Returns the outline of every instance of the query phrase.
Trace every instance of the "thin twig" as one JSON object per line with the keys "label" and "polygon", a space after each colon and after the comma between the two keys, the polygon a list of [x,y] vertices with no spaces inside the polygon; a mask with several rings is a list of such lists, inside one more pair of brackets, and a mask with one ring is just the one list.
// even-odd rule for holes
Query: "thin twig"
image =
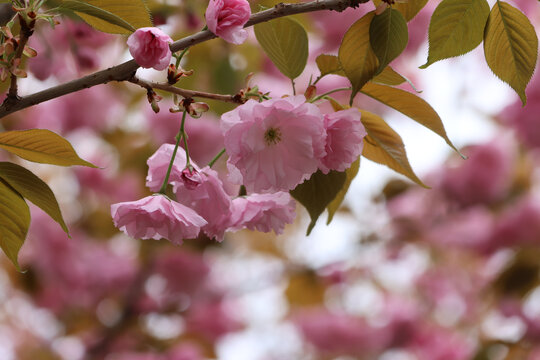
{"label": "thin twig", "polygon": [[[28,25],[20,14],[18,16],[21,29],[14,58],[13,59],[14,63],[21,60],[22,58],[25,47],[30,37],[33,33],[33,29],[30,27]],[[10,79],[10,86],[8,92],[7,99],[5,99],[9,102],[17,102],[19,98],[18,95],[18,91],[17,76],[12,72]]]}
{"label": "thin twig", "polygon": [[[4,101],[0,107],[0,118],[23,109],[61,96],[95,86],[113,81],[127,81],[132,79],[139,66],[133,59],[124,63],[118,65],[83,77],[21,98],[16,101]],[[302,13],[326,10],[343,11],[349,7],[356,7],[358,4],[367,2],[369,0],[315,0],[305,3],[285,4],[281,3],[270,9],[253,14],[244,27],[248,27],[277,18]],[[171,44],[171,51],[177,52],[197,44],[216,38],[214,34],[208,30],[205,30],[179,40]]]}
{"label": "thin twig", "polygon": [[128,81],[145,88],[157,89],[165,91],[182,96],[185,98],[201,98],[212,99],[225,102],[241,104],[245,102],[243,100],[240,96],[234,95],[228,95],[211,93],[191,90],[179,88],[165,83],[158,83],[141,79],[136,76],[134,76]]}

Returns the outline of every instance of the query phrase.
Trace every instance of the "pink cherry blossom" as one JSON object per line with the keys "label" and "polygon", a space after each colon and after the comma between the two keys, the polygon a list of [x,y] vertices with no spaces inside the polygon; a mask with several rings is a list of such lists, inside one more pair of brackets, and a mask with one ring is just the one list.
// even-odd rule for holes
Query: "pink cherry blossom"
{"label": "pink cherry blossom", "polygon": [[293,222],[295,217],[295,202],[287,192],[279,192],[268,194],[252,194],[246,197],[240,197],[232,200],[231,220],[232,224],[230,230],[239,230],[243,228],[247,228],[251,230],[257,230],[263,232],[269,232],[273,229],[276,234],[282,234],[285,224],[289,224]]}
{"label": "pink cherry blossom", "polygon": [[173,190],[179,202],[192,208],[206,220],[208,224],[202,228],[203,232],[211,238],[215,237],[217,241],[222,241],[225,230],[229,227],[231,206],[231,199],[224,189],[222,181],[218,178],[218,173],[207,166],[198,172],[198,186],[194,187],[189,183],[183,182],[175,182],[173,185]]}
{"label": "pink cherry blossom", "polygon": [[247,31],[242,28],[250,18],[251,12],[248,1],[244,0],[210,0],[208,7],[205,14],[208,28],[211,32],[227,41],[234,44],[241,44],[247,39],[248,35]]}
{"label": "pink cherry blossom", "polygon": [[169,45],[172,41],[172,40],[169,36],[159,29],[154,27],[147,27],[143,28],[139,28],[128,38],[127,43],[130,52],[137,64],[144,68],[153,68],[157,70],[164,70],[169,65],[172,54]]}
{"label": "pink cherry blossom", "polygon": [[[152,191],[156,192],[160,190],[168,168],[174,149],[174,144],[163,144],[147,161],[148,166],[149,168],[146,180],[146,186]],[[186,154],[184,148],[178,148],[173,164],[173,166],[169,178],[169,184],[176,188],[180,183],[184,183],[184,179],[182,177],[183,171],[186,165]],[[193,170],[199,172],[200,170],[197,164],[191,163]]]}
{"label": "pink cherry blossom", "polygon": [[229,156],[228,165],[231,182],[244,185],[249,193],[254,192],[261,193],[266,192],[289,191],[308,178],[317,170],[321,159],[326,155],[325,149],[326,139],[323,116],[317,106],[305,102],[305,97],[301,95],[292,97],[274,99],[260,103],[251,100],[233,110],[222,115],[221,127],[225,137],[225,148]]}
{"label": "pink cherry blossom", "polygon": [[361,153],[363,148],[363,139],[367,133],[361,121],[361,114],[355,107],[330,114],[324,116],[324,124],[327,133],[326,148],[326,155],[321,161],[320,168],[325,175],[331,170],[344,171],[349,168],[352,163],[357,160]]}
{"label": "pink cherry blossom", "polygon": [[148,239],[157,239],[165,238],[176,244],[181,244],[185,238],[194,238],[198,236],[201,227],[208,223],[193,210],[179,203],[172,201],[161,195],[152,195],[136,201],[119,203],[111,205],[111,213],[115,226],[128,235],[135,238]]}

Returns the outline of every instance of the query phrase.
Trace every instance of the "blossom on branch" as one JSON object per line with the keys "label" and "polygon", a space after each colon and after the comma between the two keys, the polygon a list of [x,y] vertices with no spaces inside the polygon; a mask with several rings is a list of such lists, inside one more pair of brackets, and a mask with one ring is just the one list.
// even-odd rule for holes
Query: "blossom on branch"
{"label": "blossom on branch", "polygon": [[161,195],[152,195],[136,201],[119,203],[111,205],[111,213],[115,226],[128,235],[134,238],[147,239],[158,239],[165,238],[176,244],[181,244],[183,240],[197,237],[201,227],[208,223],[193,210],[179,203],[172,201],[166,197]]}
{"label": "blossom on branch", "polygon": [[137,64],[144,68],[153,68],[157,70],[163,70],[168,67],[172,54],[169,45],[173,41],[169,36],[159,29],[154,27],[138,28],[133,34],[129,36],[127,43],[130,52]]}
{"label": "blossom on branch", "polygon": [[287,192],[278,192],[270,194],[252,194],[246,197],[238,197],[232,201],[231,220],[232,225],[229,230],[234,231],[246,228],[263,232],[269,232],[273,230],[277,235],[283,232],[285,224],[289,224],[293,222],[295,217],[295,202]]}
{"label": "blossom on branch", "polygon": [[352,108],[330,114],[324,115],[324,125],[327,133],[326,148],[326,155],[321,161],[320,168],[322,172],[326,174],[331,170],[344,171],[361,155],[363,147],[363,139],[367,133],[361,121],[361,114],[357,108]]}
{"label": "blossom on branch", "polygon": [[254,100],[249,101],[233,110],[222,115],[221,127],[225,137],[225,145],[226,151],[229,156],[228,164],[231,182],[244,185],[248,193],[255,192],[260,193],[267,192],[290,191],[317,171],[321,159],[325,156],[326,132],[324,128],[324,119],[318,107],[310,103],[306,103],[303,95],[290,97],[274,99],[260,103]]}
{"label": "blossom on branch", "polygon": [[248,35],[247,31],[243,29],[244,26],[249,19],[251,14],[249,3],[245,0],[210,0],[208,7],[205,14],[207,25],[209,30],[216,35],[222,38],[226,41],[235,44],[241,44],[247,39]]}

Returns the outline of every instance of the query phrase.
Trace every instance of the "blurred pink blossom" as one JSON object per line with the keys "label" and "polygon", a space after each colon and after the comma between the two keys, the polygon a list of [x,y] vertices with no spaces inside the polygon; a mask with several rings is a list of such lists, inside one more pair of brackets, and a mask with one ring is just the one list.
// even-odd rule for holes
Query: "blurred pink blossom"
{"label": "blurred pink blossom", "polygon": [[295,202],[289,194],[285,192],[277,192],[279,193],[261,194],[254,194],[244,197],[238,197],[232,201],[231,220],[231,227],[228,229],[234,231],[246,228],[263,232],[269,232],[273,230],[277,235],[283,232],[285,224],[289,224],[293,222],[295,218]]}
{"label": "blurred pink blossom", "polygon": [[168,67],[172,54],[169,45],[172,41],[169,35],[165,34],[162,30],[154,27],[138,28],[134,33],[129,36],[127,43],[130,53],[138,64],[139,65],[144,68],[153,68],[157,70],[163,70]]}
{"label": "blurred pink blossom", "polygon": [[225,137],[225,147],[229,156],[228,164],[231,182],[245,185],[248,192],[271,192],[292,190],[303,181],[307,179],[317,170],[320,159],[325,155],[325,146],[326,136],[322,114],[316,106],[305,102],[304,96],[300,95],[292,97],[272,99],[261,103],[251,100],[233,110],[222,115],[221,127]]}
{"label": "blurred pink blossom", "polygon": [[324,125],[327,133],[326,144],[326,155],[321,159],[321,163],[319,167],[323,173],[327,174],[330,170],[343,171],[349,168],[354,161],[356,161],[362,152],[363,146],[363,139],[367,133],[361,121],[361,114],[356,108],[353,108],[324,115]]}
{"label": "blurred pink blossom", "polygon": [[136,201],[119,203],[111,205],[111,214],[115,225],[122,231],[133,238],[148,239],[157,239],[165,238],[176,244],[182,244],[183,240],[197,237],[201,227],[208,223],[193,210],[179,203],[172,201],[164,196],[160,195],[152,195]]}
{"label": "blurred pink blossom", "polygon": [[193,332],[202,336],[208,340],[214,342],[221,337],[231,332],[238,331],[241,327],[241,323],[231,316],[231,311],[227,311],[226,304],[222,301],[210,301],[212,300],[206,302],[202,301],[195,302],[189,309],[186,318],[186,326],[188,331]]}
{"label": "blurred pink blossom", "polygon": [[211,32],[229,42],[235,44],[241,44],[247,39],[248,35],[247,31],[243,29],[244,25],[250,18],[251,12],[249,3],[245,0],[210,0],[205,15],[208,28]]}

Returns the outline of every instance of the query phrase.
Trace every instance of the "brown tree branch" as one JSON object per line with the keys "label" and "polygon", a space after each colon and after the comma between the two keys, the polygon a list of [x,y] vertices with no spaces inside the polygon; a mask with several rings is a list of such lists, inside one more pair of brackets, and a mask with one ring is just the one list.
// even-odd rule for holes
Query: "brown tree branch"
{"label": "brown tree branch", "polygon": [[[139,67],[133,59],[124,63],[118,65],[83,77],[21,98],[16,101],[4,101],[0,107],[0,118],[4,117],[10,114],[23,109],[61,96],[112,81],[127,81],[131,79]],[[281,3],[270,9],[253,14],[244,27],[248,27],[280,17],[303,13],[326,10],[343,11],[349,7],[355,7],[362,3],[369,1],[367,0],[315,0],[305,3],[285,4]],[[171,51],[177,52],[191,46],[216,38],[214,34],[208,30],[205,30],[179,40],[171,44]]]}
{"label": "brown tree branch", "polygon": [[225,102],[241,104],[244,102],[240,96],[234,95],[227,95],[204,92],[191,90],[180,88],[167,84],[153,82],[141,79],[135,76],[128,81],[138,85],[144,88],[158,89],[182,96],[186,98],[201,98],[212,99]]}

